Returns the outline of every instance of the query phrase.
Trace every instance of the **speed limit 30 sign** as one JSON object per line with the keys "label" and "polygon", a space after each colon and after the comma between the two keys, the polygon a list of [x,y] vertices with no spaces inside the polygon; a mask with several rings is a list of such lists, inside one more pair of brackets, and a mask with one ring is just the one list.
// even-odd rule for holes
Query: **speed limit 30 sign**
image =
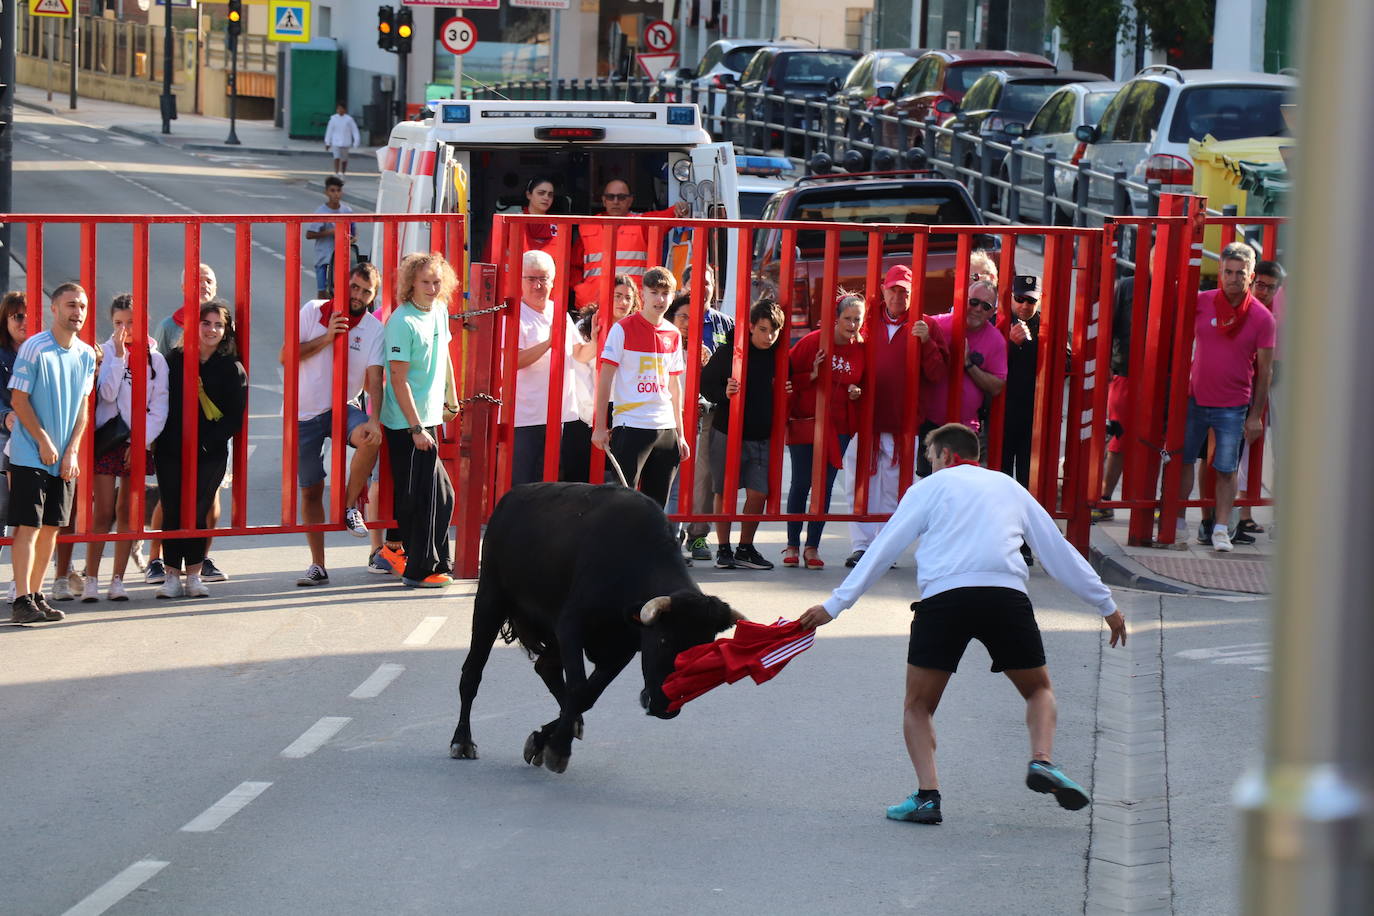
{"label": "speed limit 30 sign", "polygon": [[440,40],[445,49],[456,55],[463,55],[470,51],[477,41],[477,31],[475,25],[468,19],[461,17],[454,17],[444,22],[440,32]]}

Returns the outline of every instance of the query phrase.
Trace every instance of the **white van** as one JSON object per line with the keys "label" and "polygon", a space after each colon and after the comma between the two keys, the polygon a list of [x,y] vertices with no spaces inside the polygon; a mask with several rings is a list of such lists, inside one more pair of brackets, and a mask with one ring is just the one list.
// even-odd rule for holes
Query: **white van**
{"label": "white van", "polygon": [[[612,102],[447,100],[432,102],[433,117],[399,123],[392,129],[387,146],[377,152],[381,172],[376,213],[465,213],[469,218],[468,261],[486,260],[494,214],[519,212],[526,202],[524,189],[533,177],[550,177],[558,186],[554,214],[595,214],[603,185],[612,178],[623,178],[632,186],[634,212],[661,209],[685,199],[691,206],[693,218],[739,218],[736,168],[731,144],[713,142],[702,126],[697,105]],[[421,227],[413,223],[403,228],[396,258],[421,246]],[[373,260],[382,263],[381,233],[374,233]],[[736,261],[724,251],[719,255],[732,265]]]}

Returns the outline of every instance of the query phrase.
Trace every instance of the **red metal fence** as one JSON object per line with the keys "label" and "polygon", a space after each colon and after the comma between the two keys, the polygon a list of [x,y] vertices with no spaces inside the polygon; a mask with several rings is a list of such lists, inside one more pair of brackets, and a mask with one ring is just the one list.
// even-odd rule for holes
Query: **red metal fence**
{"label": "red metal fence", "polygon": [[[809,293],[807,284],[786,281],[798,273],[797,232],[825,233],[822,291],[836,289],[843,233],[861,233],[866,240],[866,269],[860,285],[869,302],[862,334],[869,347],[857,438],[857,467],[868,467],[875,445],[876,349],[881,276],[891,262],[893,239],[898,239],[915,279],[909,308],[915,315],[953,311],[951,353],[962,353],[974,240],[994,236],[999,279],[997,322],[1004,335],[1010,333],[1011,278],[1016,272],[1016,243],[1026,236],[1043,239],[1042,297],[1030,490],[1053,516],[1066,520],[1068,539],[1086,553],[1093,506],[1131,509],[1131,540],[1172,542],[1180,465],[1162,460],[1182,446],[1203,229],[1208,225],[1263,226],[1263,257],[1273,257],[1279,220],[1271,218],[1204,218],[1204,199],[1170,195],[1159,217],[1115,219],[1102,228],[893,226],[636,218],[644,225],[650,252],[660,251],[667,231],[686,229],[693,275],[701,276],[714,243],[711,233],[737,229],[736,263],[721,265],[734,291],[739,328],[747,327],[747,306],[753,297],[754,235],[763,231],[780,230],[781,278],[775,295],[789,321],[783,342],[813,329],[796,323],[819,310],[822,327],[830,327],[829,295],[822,304],[793,301]],[[464,522],[473,533],[511,483],[518,322],[500,323],[493,314],[472,325],[484,371],[490,365],[489,403],[467,414],[463,436],[476,442]],[[1127,234],[1140,235],[1134,261],[1149,266],[1135,274],[1130,395],[1136,414],[1126,438],[1122,499],[1100,501],[1110,374],[1112,303]],[[786,346],[779,346],[771,440],[770,487],[761,521],[880,520],[887,516],[870,513],[867,475],[858,473],[849,513],[821,512],[823,461],[814,461],[809,511],[800,515],[781,512],[787,365]],[[732,376],[741,383],[741,395],[731,399],[722,514],[696,512],[691,504],[694,476],[703,471],[696,454],[680,466],[679,502],[667,509],[679,521],[736,521],[747,333],[735,334]],[[496,217],[494,251],[503,253],[494,278],[497,304],[514,316],[520,300],[521,231],[512,231],[536,217]],[[558,478],[566,323],[552,322],[549,395],[544,452],[544,480]],[[921,379],[919,341],[911,337],[906,368],[907,408],[898,442],[900,491],[913,482]],[[538,217],[537,222],[558,224],[561,243],[549,249],[557,267],[552,301],[568,302],[571,252],[565,242],[576,224],[609,224],[605,217]],[[988,400],[988,467],[1000,468],[1006,391]],[[700,366],[689,358],[684,383],[684,429],[696,430]],[[1268,504],[1259,494],[1264,449],[1262,439],[1250,449],[1250,489],[1237,500],[1237,506]],[[822,452],[831,365],[823,359],[815,410],[817,456]],[[952,235],[956,257],[946,276],[929,273],[933,237],[945,245]],[[961,417],[963,359],[951,359],[949,417]],[[703,322],[694,316],[687,335],[687,354],[699,352]],[[614,270],[602,272],[600,302],[610,302]],[[600,480],[605,453],[592,449],[592,479]],[[691,312],[702,315],[701,286],[693,286]],[[929,289],[951,287],[952,301],[936,301]],[[1151,524],[1156,509],[1168,522],[1152,537]],[[615,263],[608,231],[602,263]],[[610,327],[601,323],[598,354]],[[1070,360],[1044,358],[1068,349]],[[1210,505],[1211,499],[1194,500],[1188,506]]]}
{"label": "red metal fence", "polygon": [[[232,280],[232,302],[240,361],[249,375],[248,412],[232,446],[233,480],[229,526],[210,530],[194,528],[199,359],[183,360],[183,398],[168,410],[182,410],[185,434],[178,457],[183,468],[182,518],[165,520],[162,536],[208,536],[263,535],[340,529],[343,520],[348,449],[333,447],[328,479],[334,483],[324,524],[299,524],[297,490],[300,309],[303,302],[314,297],[314,287],[302,291],[301,237],[308,223],[370,223],[381,239],[379,267],[382,275],[374,309],[384,320],[396,303],[394,267],[400,261],[399,230],[406,223],[420,223],[429,227],[429,248],[445,254],[454,265],[463,264],[464,219],[456,215],[315,214],[303,215],[123,216],[24,214],[0,216],[4,221],[24,225],[29,333],[40,331],[49,312],[44,293],[45,230],[58,225],[79,227],[79,273],[73,278],[87,290],[90,311],[79,338],[96,347],[97,317],[105,313],[111,289],[100,278],[100,238],[118,232],[132,234],[131,289],[135,305],[133,340],[148,340],[150,323],[149,298],[153,227],[180,227],[181,302],[191,315],[198,310],[199,263],[225,261],[217,247],[203,244],[206,227],[222,228],[233,236],[232,275],[220,272],[221,286]],[[91,417],[81,451],[75,533],[62,536],[65,541],[107,541],[141,539],[151,534],[145,530],[146,414],[132,410],[130,464],[130,532],[120,533],[93,532],[94,390],[90,402]],[[253,406],[280,412],[280,433],[255,437],[260,462],[280,453],[281,501],[274,520],[249,520],[249,418]],[[255,322],[280,321],[284,353],[281,404],[268,403],[253,393],[253,383],[276,375],[272,353],[259,363],[251,345]],[[254,280],[254,235],[274,228],[284,233],[281,288],[268,290]],[[347,335],[338,335],[333,344],[334,375],[332,442],[346,442],[345,422]],[[334,299],[348,302],[351,258],[348,233],[335,233]],[[146,404],[147,352],[145,347],[130,347],[131,404]],[[378,525],[391,522],[392,498],[383,449]],[[455,474],[459,467],[456,422],[446,429],[439,451]],[[451,316],[459,312],[467,279],[448,304]],[[462,363],[462,335],[454,335],[450,357]],[[188,321],[185,335],[193,341],[197,323]],[[214,257],[201,257],[214,247]]]}

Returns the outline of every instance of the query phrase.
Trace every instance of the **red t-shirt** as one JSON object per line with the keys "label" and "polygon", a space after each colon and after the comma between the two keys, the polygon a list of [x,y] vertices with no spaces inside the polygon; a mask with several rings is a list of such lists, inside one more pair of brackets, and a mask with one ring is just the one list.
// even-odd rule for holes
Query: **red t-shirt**
{"label": "red t-shirt", "polygon": [[[841,345],[836,345],[830,335],[827,348],[831,356],[832,385],[829,403],[827,409],[830,428],[836,435],[853,435],[857,430],[858,413],[857,403],[848,397],[849,385],[861,385],[865,366],[865,348],[863,343],[856,341]],[[810,376],[820,344],[822,331],[816,330],[805,335],[794,345],[789,354],[789,374],[793,388],[790,400],[789,416],[795,418],[810,418],[816,415],[816,387],[820,381],[820,374],[814,382]]]}
{"label": "red t-shirt", "polygon": [[1259,349],[1273,349],[1276,339],[1276,323],[1273,314],[1252,296],[1244,323],[1233,337],[1216,327],[1216,298],[1224,294],[1218,289],[1198,293],[1195,323],[1195,339],[1190,379],[1190,394],[1200,407],[1237,407],[1250,404],[1255,360]]}

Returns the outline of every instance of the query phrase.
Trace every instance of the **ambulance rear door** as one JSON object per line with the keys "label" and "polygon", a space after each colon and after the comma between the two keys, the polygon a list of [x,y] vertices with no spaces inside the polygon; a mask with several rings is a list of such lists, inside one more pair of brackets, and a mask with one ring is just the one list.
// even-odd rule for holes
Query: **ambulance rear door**
{"label": "ambulance rear door", "polygon": [[[739,207],[737,173],[733,145],[729,143],[712,143],[699,145],[691,150],[693,184],[690,191],[685,185],[679,192],[692,205],[692,218],[739,219]],[[722,293],[720,308],[728,315],[735,316],[737,309],[734,276],[738,257],[739,230],[729,229],[725,231],[726,240],[721,261],[717,266],[717,287]]]}

